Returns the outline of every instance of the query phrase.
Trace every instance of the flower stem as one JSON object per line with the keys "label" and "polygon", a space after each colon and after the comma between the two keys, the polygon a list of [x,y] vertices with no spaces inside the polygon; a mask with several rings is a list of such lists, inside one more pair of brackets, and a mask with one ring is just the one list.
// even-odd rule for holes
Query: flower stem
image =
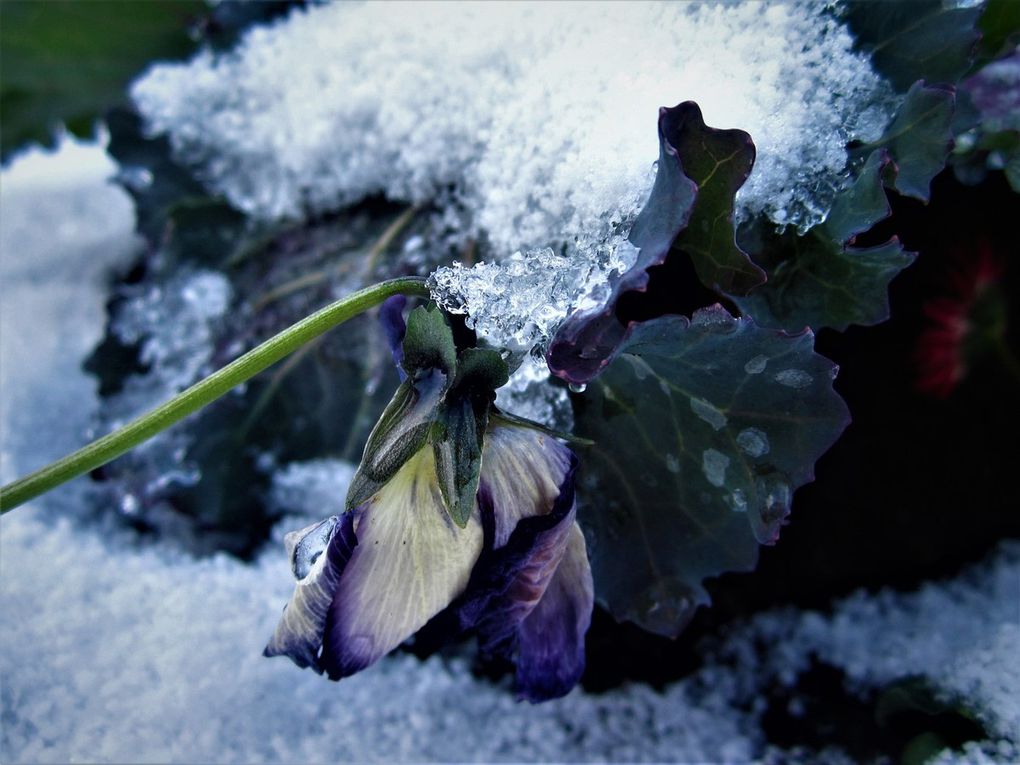
{"label": "flower stem", "polygon": [[51,489],[105,464],[210,403],[320,335],[396,294],[429,297],[423,278],[405,277],[382,282],[358,291],[323,308],[284,330],[154,409],[74,452],[0,489],[0,512],[6,512]]}

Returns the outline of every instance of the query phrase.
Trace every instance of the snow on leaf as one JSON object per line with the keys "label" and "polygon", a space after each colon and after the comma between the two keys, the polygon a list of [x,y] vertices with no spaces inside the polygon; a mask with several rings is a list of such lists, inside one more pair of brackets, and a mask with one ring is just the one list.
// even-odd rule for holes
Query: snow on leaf
{"label": "snow on leaf", "polygon": [[[671,315],[637,325],[617,358],[577,401],[577,433],[596,442],[584,458],[581,519],[590,532],[596,589],[614,614],[659,634],[677,635],[699,606],[710,602],[701,580],[728,571],[748,571],[756,565],[759,543],[775,542],[796,488],[813,479],[813,464],[835,441],[849,421],[846,406],[832,388],[835,365],[813,352],[813,334],[791,336],[759,328],[749,319],[735,319],[718,305],[696,313],[692,321]],[[766,356],[768,374],[748,372],[747,364]],[[709,407],[720,415],[704,416]]]}

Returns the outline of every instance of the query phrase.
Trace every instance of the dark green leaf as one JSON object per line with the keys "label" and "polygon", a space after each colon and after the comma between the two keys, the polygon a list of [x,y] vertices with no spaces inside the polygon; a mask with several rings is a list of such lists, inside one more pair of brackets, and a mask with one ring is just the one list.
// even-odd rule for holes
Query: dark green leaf
{"label": "dark green leaf", "polygon": [[447,388],[448,377],[440,370],[434,368],[417,372],[414,378],[410,377],[399,386],[369,437],[365,447],[364,454],[350,486],[345,505],[346,509],[352,509],[367,500],[398,472],[401,467],[425,445],[436,419],[440,403]]}
{"label": "dark green leaf", "polygon": [[21,145],[34,140],[50,146],[55,128],[62,123],[80,137],[91,133],[95,122],[106,110],[125,102],[125,86],[153,60],[186,57],[195,47],[187,29],[208,7],[198,0],[161,0],[157,2],[137,2],[133,0],[50,0],[46,2],[6,0],[0,6],[0,69],[4,73],[0,86],[0,144],[4,160]]}
{"label": "dark green leaf", "polygon": [[911,88],[893,121],[879,140],[856,151],[857,155],[882,147],[886,148],[897,165],[897,171],[892,187],[902,194],[927,202],[930,195],[930,181],[944,168],[953,140],[952,125],[955,101],[954,92],[950,89],[926,86],[918,81]]}
{"label": "dark green leaf", "polygon": [[844,17],[854,35],[857,48],[868,52],[877,71],[889,79],[897,90],[904,92],[918,80],[954,84],[968,71],[979,35],[976,27],[981,8],[948,8],[939,0],[898,0],[894,2],[875,2],[871,0],[850,0]]}
{"label": "dark green leaf", "polygon": [[884,182],[895,170],[887,153],[883,150],[877,150],[872,152],[856,180],[849,188],[838,194],[823,225],[826,232],[835,243],[841,245],[851,242],[856,235],[870,230],[873,225],[889,216],[891,209],[884,188]]}
{"label": "dark green leaf", "polygon": [[1020,3],[1015,0],[986,0],[978,25],[982,36],[979,48],[980,59],[988,61],[1014,49],[1020,41]]}
{"label": "dark green leaf", "polygon": [[410,377],[420,370],[438,369],[442,371],[448,380],[452,380],[456,372],[457,356],[452,331],[442,311],[434,305],[418,307],[409,313],[404,341],[402,366]]}
{"label": "dark green leaf", "polygon": [[782,234],[760,230],[746,235],[748,246],[770,274],[768,282],[744,297],[732,297],[740,309],[761,325],[793,332],[809,327],[816,329],[829,326],[843,332],[851,323],[868,326],[885,321],[889,315],[888,284],[899,272],[913,261],[913,254],[905,252],[896,238],[880,246],[869,248],[844,248],[835,243],[823,227],[816,227],[803,236],[788,230]]}
{"label": "dark green leaf", "polygon": [[752,223],[741,230],[741,240],[768,271],[768,282],[744,297],[734,296],[736,304],[760,325],[794,332],[807,328],[831,327],[843,331],[851,324],[872,325],[889,318],[888,287],[890,280],[913,261],[913,255],[904,252],[896,239],[873,248],[846,248],[849,242],[889,215],[891,209],[883,186],[896,172],[885,150],[872,151],[855,182],[837,196],[825,222],[801,236],[790,230],[780,234],[761,222]]}
{"label": "dark green leaf", "polygon": [[578,398],[577,432],[597,442],[586,456],[582,483],[582,518],[592,537],[592,563],[597,591],[617,618],[629,619],[654,632],[674,636],[686,625],[697,607],[710,601],[701,581],[728,571],[749,571],[756,565],[759,543],[775,542],[796,488],[813,479],[813,464],[834,442],[848,422],[847,408],[832,388],[835,365],[814,353],[811,333],[792,336],[758,328],[749,319],[735,319],[717,306],[697,313],[690,324],[682,317],[662,317],[637,326],[619,357],[590,386],[588,395]]}
{"label": "dark green leaf", "polygon": [[707,127],[696,104],[690,102],[689,108],[672,110],[667,117],[667,134],[675,147],[685,175],[697,184],[697,197],[688,223],[675,240],[674,247],[688,253],[702,282],[707,286],[722,292],[743,294],[764,281],[765,275],[736,244],[733,215],[736,192],[746,180],[754,164],[755,149],[749,135],[741,130],[723,130]]}

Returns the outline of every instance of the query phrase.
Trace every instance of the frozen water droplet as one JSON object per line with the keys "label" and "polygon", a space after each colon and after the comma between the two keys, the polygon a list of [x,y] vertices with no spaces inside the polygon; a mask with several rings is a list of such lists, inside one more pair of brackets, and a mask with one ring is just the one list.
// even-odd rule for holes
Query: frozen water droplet
{"label": "frozen water droplet", "polygon": [[706,400],[697,398],[691,398],[690,403],[691,409],[697,416],[710,425],[716,432],[726,425],[727,419],[723,412]]}
{"label": "frozen water droplet", "polygon": [[740,489],[736,489],[729,495],[728,500],[732,510],[735,512],[746,512],[747,508],[747,501],[744,492]]}
{"label": "frozen water droplet", "polygon": [[665,461],[667,468],[670,472],[675,474],[680,472],[680,464],[678,458],[674,455],[668,452],[665,457]]}
{"label": "frozen water droplet", "polygon": [[785,386],[797,389],[805,388],[813,382],[813,377],[805,371],[796,369],[787,369],[776,374],[774,379],[779,383]]}
{"label": "frozen water droplet", "polygon": [[587,385],[583,383],[571,383],[567,386],[571,392],[580,394],[585,392]]}
{"label": "frozen water droplet", "polygon": [[769,452],[770,447],[767,435],[761,430],[754,428],[748,428],[741,431],[737,436],[736,441],[741,450],[752,457],[759,457]]}
{"label": "frozen water droplet", "polygon": [[708,449],[703,452],[702,467],[704,473],[709,483],[716,487],[722,487],[725,482],[726,471],[730,463],[730,458],[715,449]]}
{"label": "frozen water droplet", "polygon": [[769,360],[767,356],[761,355],[756,355],[745,364],[744,368],[746,373],[751,374],[758,374],[764,371]]}

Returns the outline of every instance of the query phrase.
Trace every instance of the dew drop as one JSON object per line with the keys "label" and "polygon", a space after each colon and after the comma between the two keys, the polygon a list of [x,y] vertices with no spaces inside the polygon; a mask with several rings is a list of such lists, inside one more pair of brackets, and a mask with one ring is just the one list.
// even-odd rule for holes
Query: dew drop
{"label": "dew drop", "polygon": [[678,458],[674,455],[668,452],[665,457],[665,463],[669,472],[676,474],[680,472],[680,464]]}
{"label": "dew drop", "polygon": [[583,383],[569,383],[568,388],[571,392],[579,394],[585,392],[587,385]]}

